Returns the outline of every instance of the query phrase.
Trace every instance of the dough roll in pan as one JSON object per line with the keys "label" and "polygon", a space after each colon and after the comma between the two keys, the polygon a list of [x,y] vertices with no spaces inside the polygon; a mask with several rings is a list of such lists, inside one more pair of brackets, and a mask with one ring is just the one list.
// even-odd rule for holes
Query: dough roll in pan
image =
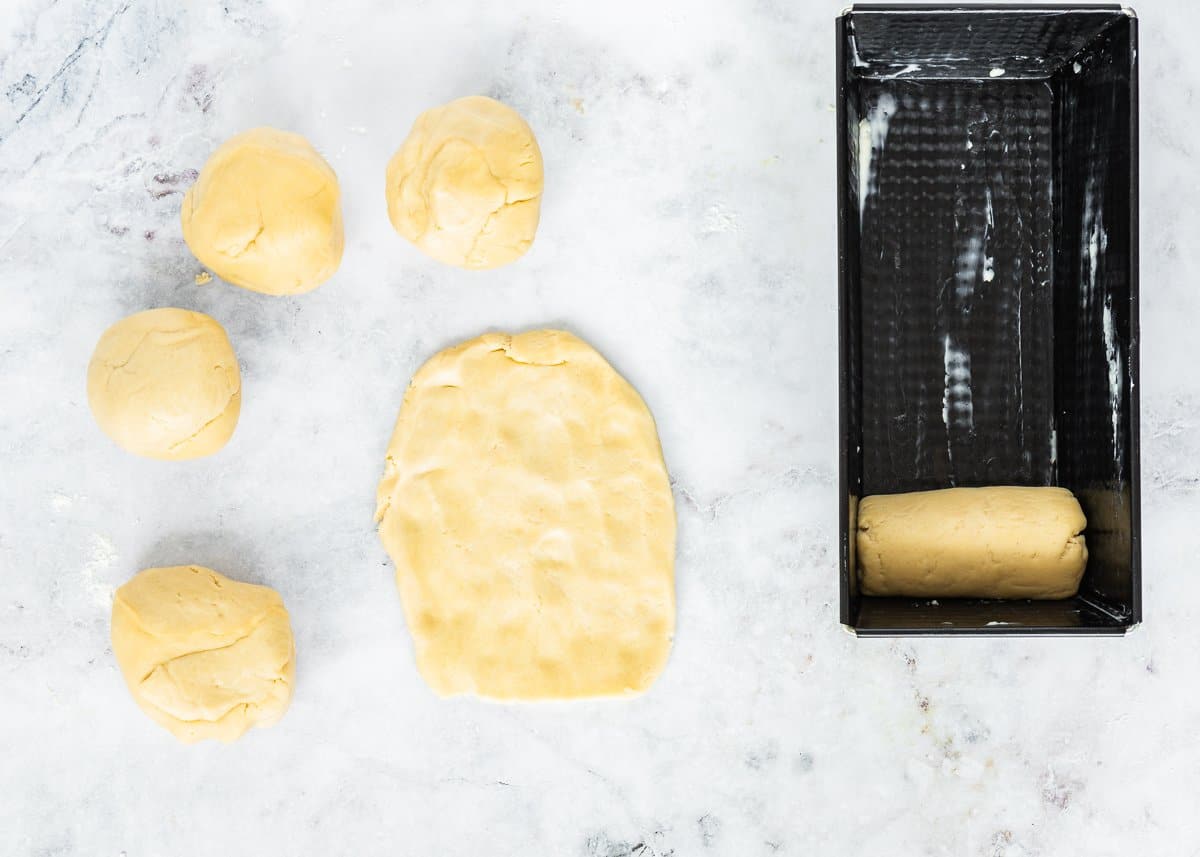
{"label": "dough roll in pan", "polygon": [[1088,559],[1083,531],[1087,522],[1078,501],[1069,490],[1053,487],[991,487],[950,489],[864,497],[858,509],[857,543],[861,589],[865,595],[930,598],[949,597],[1025,599],[1061,599],[1076,595]]}

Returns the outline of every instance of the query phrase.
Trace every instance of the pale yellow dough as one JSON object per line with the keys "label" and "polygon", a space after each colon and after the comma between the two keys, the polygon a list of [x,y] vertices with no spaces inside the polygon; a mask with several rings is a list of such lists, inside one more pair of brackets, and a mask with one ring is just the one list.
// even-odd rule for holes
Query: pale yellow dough
{"label": "pale yellow dough", "polygon": [[334,274],[341,261],[344,241],[339,186],[335,173],[303,136],[262,126],[230,138],[212,154],[182,201],[181,217],[184,240],[198,259],[224,280],[255,291],[273,295],[291,295],[313,290]]}
{"label": "pale yellow dough", "polygon": [[1005,598],[1010,599],[1060,599],[1075,595],[1088,560],[1085,539],[1086,518],[1076,498],[1067,489],[1052,487],[991,487],[954,489],[865,497],[858,506],[857,558],[862,594],[876,596]]}
{"label": "pale yellow dough", "polygon": [[232,345],[220,324],[206,314],[175,308],[159,308],[139,312],[112,325],[99,339],[88,369],[87,390],[90,408],[101,429],[121,447],[138,455],[165,460],[184,460],[212,454],[224,446],[233,434],[240,413],[241,391],[239,367]]}
{"label": "pale yellow dough", "polygon": [[231,742],[253,727],[272,725],[282,717],[290,702],[294,680],[294,647],[288,614],[278,593],[267,587],[234,581],[200,565],[145,569],[117,590],[112,609],[112,645],[119,667],[136,702],[149,716],[186,744],[210,738]]}
{"label": "pale yellow dough", "polygon": [[431,257],[447,264],[470,269],[494,268],[514,261],[528,251],[537,230],[543,186],[543,162],[533,131],[515,110],[490,98],[471,95],[421,113],[406,140],[387,165],[386,192],[390,220],[397,231]]}
{"label": "pale yellow dough", "polygon": [[516,335],[488,334],[437,354],[417,372],[403,401],[378,492],[377,518],[383,543],[392,557],[420,672],[438,695],[471,693],[498,700],[539,700],[632,694],[646,690],[665,666],[673,636],[675,519],[672,495],[653,418],[637,393],[593,348],[566,332],[543,330]]}

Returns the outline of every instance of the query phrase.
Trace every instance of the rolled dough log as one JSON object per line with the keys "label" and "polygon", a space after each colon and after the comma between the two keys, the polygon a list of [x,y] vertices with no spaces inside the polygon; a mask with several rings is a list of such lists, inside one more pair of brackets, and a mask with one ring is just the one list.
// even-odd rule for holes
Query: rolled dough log
{"label": "rolled dough log", "polygon": [[857,530],[858,566],[862,594],[877,596],[1061,599],[1076,593],[1088,559],[1083,531],[1087,521],[1076,498],[1066,489],[1054,487],[989,487],[952,489],[865,497],[859,505]]}

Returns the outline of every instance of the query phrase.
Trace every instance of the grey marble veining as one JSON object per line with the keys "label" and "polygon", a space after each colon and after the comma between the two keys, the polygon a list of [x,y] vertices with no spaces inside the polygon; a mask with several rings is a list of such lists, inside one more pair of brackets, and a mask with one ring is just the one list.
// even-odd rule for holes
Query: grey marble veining
{"label": "grey marble veining", "polygon": [[[837,625],[836,332],[832,4],[756,0],[576,3],[227,0],[217,4],[121,0],[6,3],[0,45],[0,852],[13,855],[401,854],[620,857],[805,854],[1021,855],[1200,854],[1197,650],[1200,646],[1200,585],[1194,572],[1200,504],[1200,395],[1195,372],[1197,281],[1197,14],[1185,0],[1145,0],[1141,12],[1145,625],[1127,639],[855,641]],[[436,349],[486,330],[562,325],[591,340],[642,393],[657,419],[678,501],[678,635],[668,670],[649,694],[634,701],[512,706],[433,698],[416,674],[389,563],[372,528],[374,487],[407,378]],[[232,745],[180,746],[135,710],[107,645],[110,592],[142,566],[197,562],[280,589],[292,614],[298,649],[298,694],[284,722]],[[503,98],[527,115],[544,149],[547,186],[539,238],[526,260],[497,272],[470,275],[428,262],[390,230],[383,198],[383,168],[420,109],[477,91]],[[340,273],[317,292],[274,300],[215,281],[202,287],[177,225],[180,197],[214,145],[257,123],[303,132],[330,159],[342,182],[348,247]],[[161,304],[205,310],[227,327],[243,364],[244,412],[233,442],[215,458],[168,466],[123,455],[92,424],[84,396],[85,367],[99,332],[125,313]]]}

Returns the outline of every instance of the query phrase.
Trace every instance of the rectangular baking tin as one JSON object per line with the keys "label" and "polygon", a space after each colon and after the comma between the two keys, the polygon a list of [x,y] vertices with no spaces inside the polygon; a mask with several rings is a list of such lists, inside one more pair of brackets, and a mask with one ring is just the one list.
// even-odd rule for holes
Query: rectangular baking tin
{"label": "rectangular baking tin", "polygon": [[[1137,194],[1137,20],[1122,7],[855,5],[837,20],[841,494],[841,622],[858,635],[1121,634],[1140,621]],[[951,487],[1003,485],[1060,485],[1073,490],[1086,512],[1089,561],[1078,596],[1065,601],[873,598],[858,594],[855,560],[856,506],[862,496]]]}

